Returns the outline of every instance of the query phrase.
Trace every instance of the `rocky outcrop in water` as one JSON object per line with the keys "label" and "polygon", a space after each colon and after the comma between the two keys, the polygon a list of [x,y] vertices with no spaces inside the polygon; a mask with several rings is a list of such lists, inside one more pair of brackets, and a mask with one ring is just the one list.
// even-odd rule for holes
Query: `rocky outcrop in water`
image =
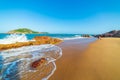
{"label": "rocky outcrop in water", "polygon": [[90,37],[90,35],[88,34],[83,34],[82,37]]}
{"label": "rocky outcrop in water", "polygon": [[12,48],[16,48],[24,46],[36,45],[47,44],[57,44],[62,42],[62,40],[56,38],[52,38],[47,36],[35,36],[37,37],[33,38],[33,41],[22,42],[18,42],[10,44],[0,44],[0,50],[11,49]]}
{"label": "rocky outcrop in water", "polygon": [[53,38],[46,36],[36,36],[36,37],[32,39],[34,40],[42,43],[49,44],[57,44],[61,42],[62,42],[62,40],[57,38]]}

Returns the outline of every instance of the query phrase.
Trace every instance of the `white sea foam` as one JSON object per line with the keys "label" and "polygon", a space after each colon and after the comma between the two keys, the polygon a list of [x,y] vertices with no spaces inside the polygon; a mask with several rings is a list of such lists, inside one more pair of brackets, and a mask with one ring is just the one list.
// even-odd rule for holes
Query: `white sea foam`
{"label": "white sea foam", "polygon": [[[17,80],[21,79],[24,80],[28,79],[29,80],[36,80],[36,76],[37,77],[39,76],[42,80],[46,80],[53,74],[56,69],[55,61],[61,57],[62,56],[62,52],[61,48],[58,47],[53,45],[47,44],[46,45],[42,45],[28,46],[23,47],[14,49],[4,50],[0,52],[0,75],[1,73],[0,78],[1,78],[0,80],[13,80],[11,79]],[[42,59],[40,58],[45,58],[46,60],[45,64],[44,64],[38,69],[33,69],[30,67],[31,63],[37,60]],[[36,74],[36,73],[38,74],[33,77],[33,76],[28,76],[29,72],[32,75],[32,74]]]}
{"label": "white sea foam", "polygon": [[28,41],[26,35],[24,34],[18,35],[20,34],[11,34],[9,35],[3,39],[0,39],[0,44],[9,44],[19,42],[27,42]]}
{"label": "white sea foam", "polygon": [[74,35],[76,36],[72,37],[63,38],[63,40],[68,40],[79,39],[84,38],[86,37],[82,37],[79,35]]}

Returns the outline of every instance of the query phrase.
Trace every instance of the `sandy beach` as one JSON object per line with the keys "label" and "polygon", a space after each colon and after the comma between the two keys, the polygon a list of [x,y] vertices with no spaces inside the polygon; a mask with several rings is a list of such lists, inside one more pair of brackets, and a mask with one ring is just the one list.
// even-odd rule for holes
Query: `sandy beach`
{"label": "sandy beach", "polygon": [[57,69],[54,74],[49,80],[120,80],[120,46],[120,38],[102,38],[104,39],[94,41],[94,39],[79,40],[75,40],[67,41],[64,42],[60,45],[58,45],[62,48],[63,52],[63,56],[57,61],[56,60]]}

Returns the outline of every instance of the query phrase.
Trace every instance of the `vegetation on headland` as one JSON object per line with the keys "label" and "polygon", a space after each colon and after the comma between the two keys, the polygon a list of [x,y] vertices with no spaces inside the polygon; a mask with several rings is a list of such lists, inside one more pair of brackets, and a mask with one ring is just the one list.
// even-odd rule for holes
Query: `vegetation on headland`
{"label": "vegetation on headland", "polygon": [[62,42],[62,40],[56,38],[52,38],[47,36],[35,36],[37,37],[33,38],[33,41],[23,42],[18,42],[10,44],[0,44],[0,50],[4,50],[8,49],[21,47],[24,46],[36,45],[47,44],[58,44]]}
{"label": "vegetation on headland", "polygon": [[119,37],[120,39],[120,30],[113,30],[102,34],[96,35],[94,36],[97,37],[99,36],[104,37]]}
{"label": "vegetation on headland", "polygon": [[48,32],[42,32],[34,31],[30,29],[24,28],[19,28],[21,29],[17,29],[9,31],[6,33],[13,34],[24,34],[22,33],[27,34],[48,34]]}

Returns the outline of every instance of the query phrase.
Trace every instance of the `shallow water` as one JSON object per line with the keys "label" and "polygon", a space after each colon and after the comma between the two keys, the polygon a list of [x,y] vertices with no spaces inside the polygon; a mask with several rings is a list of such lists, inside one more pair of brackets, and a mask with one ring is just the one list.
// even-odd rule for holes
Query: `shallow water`
{"label": "shallow water", "polygon": [[[36,80],[36,76],[37,77],[39,76],[39,80],[46,80],[53,74],[56,69],[55,61],[61,57],[62,56],[62,52],[61,48],[58,47],[53,45],[46,44],[46,45],[29,46],[18,48],[14,49],[4,50],[0,52],[0,80]],[[46,61],[36,68],[31,67],[31,64],[36,61],[41,59],[42,58],[46,59],[44,60]],[[32,75],[35,74],[37,75],[33,77],[29,76]]]}

